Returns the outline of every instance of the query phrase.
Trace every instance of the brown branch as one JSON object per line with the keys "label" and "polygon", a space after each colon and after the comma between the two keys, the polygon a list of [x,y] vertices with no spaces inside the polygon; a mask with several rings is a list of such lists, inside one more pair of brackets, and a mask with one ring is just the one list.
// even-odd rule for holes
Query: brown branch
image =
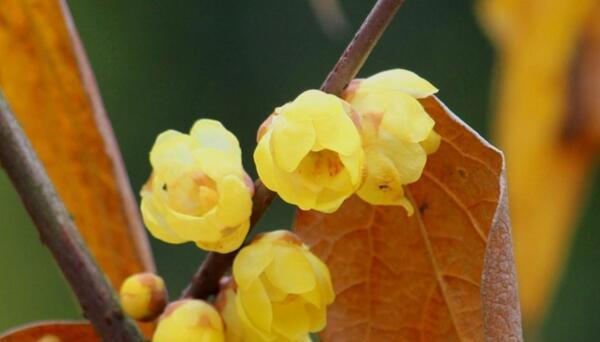
{"label": "brown branch", "polygon": [[84,316],[88,318],[104,341],[117,342],[136,342],[144,340],[135,323],[124,315],[112,288],[88,251],[78,231],[62,201],[58,196],[44,168],[20,126],[13,115],[1,91],[0,92],[0,160],[21,198],[26,209],[36,225],[41,240],[49,249],[76,295],[83,310]]}
{"label": "brown branch", "polygon": [[[322,85],[321,90],[330,94],[339,95],[351,80],[355,77],[383,33],[402,4],[405,0],[378,0],[354,37],[344,51],[342,55]],[[239,250],[227,254],[209,253],[193,277],[191,282],[182,294],[182,298],[196,298],[205,299],[214,294],[218,291],[220,279],[230,267]],[[255,183],[256,190],[253,200],[253,208],[250,229],[254,227],[273,200],[275,194],[264,186],[260,180]]]}

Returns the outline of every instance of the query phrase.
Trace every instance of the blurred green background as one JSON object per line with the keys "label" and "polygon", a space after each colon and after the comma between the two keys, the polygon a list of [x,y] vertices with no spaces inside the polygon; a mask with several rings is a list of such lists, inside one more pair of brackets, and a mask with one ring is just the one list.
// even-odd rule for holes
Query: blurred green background
{"label": "blurred green background", "polygon": [[[307,1],[277,1],[273,0],[228,2],[223,1],[89,0],[85,1],[69,1],[73,15],[99,82],[103,97],[121,147],[133,187],[137,191],[149,174],[148,152],[156,135],[167,128],[187,131],[196,118],[205,117],[219,119],[238,136],[244,151],[244,163],[250,174],[255,175],[251,159],[256,129],[273,108],[291,99],[303,89],[318,87],[375,1],[341,1],[349,23],[349,31],[332,41],[321,29]],[[361,72],[363,76],[394,67],[411,69],[429,80],[440,89],[439,97],[464,120],[487,137],[490,115],[494,51],[482,33],[474,15],[472,1],[449,1],[421,0],[406,3]],[[0,285],[0,331],[19,324],[42,319],[79,318],[78,310],[63,279],[49,254],[40,243],[30,221],[4,174],[0,172],[0,270],[2,274]],[[597,183],[590,196],[560,288],[542,331],[543,341],[596,341],[600,339],[600,189]],[[177,296],[190,278],[202,258],[201,252],[192,245],[174,246],[152,240],[159,271],[166,278],[172,296]],[[293,209],[277,202],[260,227],[280,228],[289,227]]]}

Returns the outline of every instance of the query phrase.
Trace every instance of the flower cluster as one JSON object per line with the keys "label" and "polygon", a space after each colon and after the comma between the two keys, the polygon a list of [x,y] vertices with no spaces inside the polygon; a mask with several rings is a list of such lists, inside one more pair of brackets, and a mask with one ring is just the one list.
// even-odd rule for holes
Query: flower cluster
{"label": "flower cluster", "polygon": [[[434,122],[419,101],[438,91],[430,83],[409,71],[398,69],[377,74],[366,79],[354,80],[339,98],[317,90],[305,91],[292,101],[276,108],[259,129],[254,157],[258,175],[267,188],[278,193],[282,199],[304,210],[315,210],[327,213],[335,212],[346,199],[354,194],[370,204],[403,206],[411,216],[414,207],[404,194],[404,187],[421,178],[428,155],[437,150],[441,138],[434,130]],[[162,313],[153,338],[155,342],[169,341],[294,342],[310,341],[309,334],[322,330],[326,324],[327,308],[335,299],[329,268],[292,232],[280,230],[259,235],[236,255],[232,269],[232,277],[219,294],[215,306],[200,300],[179,300],[166,307],[167,295],[163,280],[153,274],[138,274],[127,279],[121,289],[121,301],[126,313],[137,320],[152,321]],[[141,192],[143,220],[153,236],[168,243],[195,242],[199,248],[226,254],[240,248],[249,230],[254,185],[242,167],[240,147],[236,137],[217,121],[202,119],[194,124],[189,134],[169,130],[159,135],[150,153],[153,173]]]}
{"label": "flower cluster", "polygon": [[364,200],[374,205],[402,205],[412,214],[413,207],[404,196],[404,186],[418,180],[422,174],[428,154],[436,151],[440,138],[433,129],[434,122],[417,99],[432,96],[437,90],[431,84],[410,71],[396,69],[377,74],[366,79],[353,81],[340,99],[317,90],[310,90],[303,93],[293,101],[277,108],[259,129],[257,146],[254,155],[258,174],[266,186],[280,195],[282,199],[304,210],[312,209],[328,213],[337,210],[344,200],[355,193]]}

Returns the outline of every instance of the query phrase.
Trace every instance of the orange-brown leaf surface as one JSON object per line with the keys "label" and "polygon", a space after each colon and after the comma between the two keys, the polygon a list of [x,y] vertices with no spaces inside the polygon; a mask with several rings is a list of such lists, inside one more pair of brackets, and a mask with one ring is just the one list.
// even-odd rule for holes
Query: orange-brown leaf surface
{"label": "orange-brown leaf surface", "polygon": [[436,130],[443,137],[439,150],[429,157],[422,179],[406,188],[406,193],[416,210],[410,218],[402,207],[370,205],[356,197],[351,198],[334,214],[299,211],[294,229],[328,265],[337,297],[328,312],[328,326],[321,336],[324,341],[516,341],[522,340],[517,290],[511,248],[510,227],[505,196],[502,154],[486,142],[451,113],[436,98],[428,98],[422,102],[436,122]]}
{"label": "orange-brown leaf surface", "polygon": [[44,164],[52,180],[96,259],[115,287],[119,286],[124,278],[133,273],[154,269],[153,259],[115,138],[106,114],[91,70],[64,0],[1,0],[0,5],[0,84],[12,108]]}
{"label": "orange-brown leaf surface", "polygon": [[495,132],[499,146],[506,156],[516,261],[524,320],[529,325],[536,326],[546,310],[566,260],[572,236],[579,217],[600,139],[600,4],[595,0],[546,0],[542,1],[482,0],[480,10],[482,21],[496,44],[498,52],[498,73],[495,116]]}
{"label": "orange-brown leaf surface", "polygon": [[20,327],[6,333],[0,337],[0,342],[95,342],[100,340],[96,335],[94,329],[89,323],[85,322],[50,321],[30,324]]}

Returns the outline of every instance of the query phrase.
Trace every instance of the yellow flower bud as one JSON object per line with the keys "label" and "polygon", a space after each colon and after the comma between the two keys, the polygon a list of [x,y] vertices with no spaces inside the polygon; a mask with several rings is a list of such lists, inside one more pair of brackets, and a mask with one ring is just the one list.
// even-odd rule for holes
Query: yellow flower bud
{"label": "yellow flower bud", "polygon": [[223,324],[219,313],[209,304],[203,301],[190,299],[177,301],[172,303],[166,308],[165,313],[161,316],[152,340],[154,342],[186,342],[191,341],[214,342],[224,342],[224,337]]}
{"label": "yellow flower bud", "polygon": [[126,314],[135,319],[141,321],[151,321],[158,317],[163,311],[168,299],[168,294],[164,282],[162,278],[152,273],[141,273],[132,275],[125,280],[121,286],[120,291],[120,298],[121,304]]}
{"label": "yellow flower bud", "polygon": [[308,90],[297,97],[294,101],[277,108],[261,127],[258,134],[258,144],[254,153],[254,158],[259,176],[267,188],[277,192],[282,199],[304,210],[314,209],[324,212],[334,212],[346,198],[353,194],[361,183],[364,155],[362,150],[360,136],[351,117],[351,110],[348,104],[336,97],[317,90]]}
{"label": "yellow flower bud", "polygon": [[234,297],[230,294],[228,303],[235,301],[235,314],[231,306],[223,311],[228,329],[233,329],[227,334],[246,337],[245,341],[305,341],[309,333],[322,330],[326,324],[326,307],[334,301],[334,296],[329,271],[325,264],[313,254],[293,233],[282,230],[259,235],[249,246],[242,249],[234,260],[233,275],[238,290]]}
{"label": "yellow flower bud", "polygon": [[241,161],[241,151],[236,137],[215,120],[201,119],[194,124],[189,135],[170,130],[159,135],[150,153],[150,159],[153,169],[153,175],[142,190],[141,210],[146,225],[154,237],[169,243],[179,243],[194,241],[200,248],[225,253],[237,249],[242,243],[248,231],[252,205],[253,183],[243,169]]}
{"label": "yellow flower bud", "polygon": [[410,216],[413,212],[412,204],[404,196],[403,186],[415,182],[421,177],[427,158],[427,154],[435,152],[440,144],[440,136],[433,130],[434,122],[417,99],[428,97],[438,90],[428,82],[410,71],[399,69],[395,69],[376,74],[366,79],[353,81],[342,96],[358,111],[361,118],[361,133],[365,155],[366,175],[365,181],[357,193],[363,200],[376,205],[400,205],[405,207]]}

